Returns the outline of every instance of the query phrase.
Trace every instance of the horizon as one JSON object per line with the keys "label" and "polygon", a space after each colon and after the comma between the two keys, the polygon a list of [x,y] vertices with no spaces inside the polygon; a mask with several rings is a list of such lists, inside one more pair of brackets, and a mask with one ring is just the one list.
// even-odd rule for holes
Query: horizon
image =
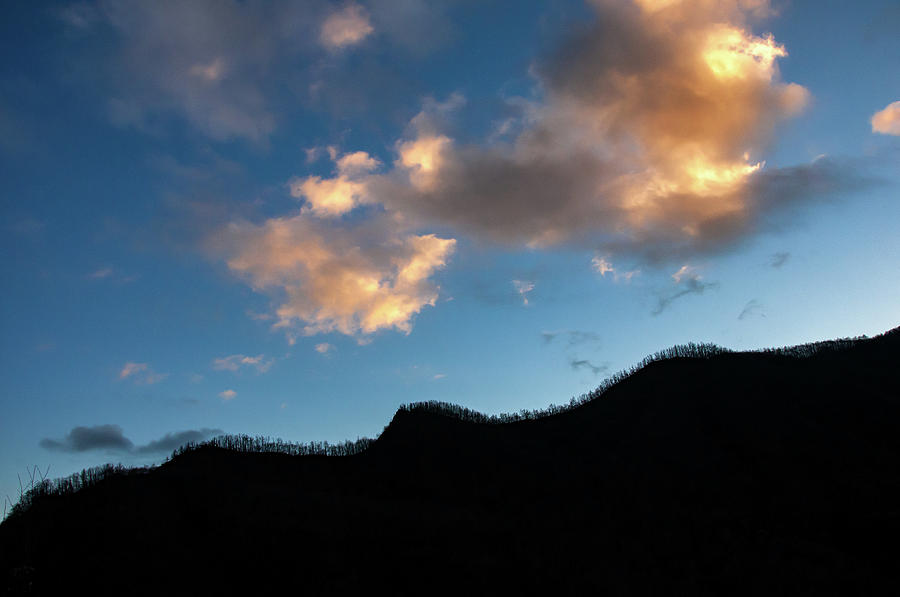
{"label": "horizon", "polygon": [[431,400],[455,404],[490,415],[564,404],[659,350],[690,342],[709,342],[738,352],[883,333],[900,325],[900,205],[896,202],[900,171],[900,7],[888,0],[857,3],[665,0],[492,3],[317,0],[297,3],[167,2],[129,5],[98,1],[12,6],[4,25],[0,107],[0,169],[4,180],[2,396],[0,499],[18,497],[18,477],[36,466],[54,478],[111,461],[137,466],[161,462],[178,444],[224,433],[272,436],[300,443],[376,437],[400,405]]}

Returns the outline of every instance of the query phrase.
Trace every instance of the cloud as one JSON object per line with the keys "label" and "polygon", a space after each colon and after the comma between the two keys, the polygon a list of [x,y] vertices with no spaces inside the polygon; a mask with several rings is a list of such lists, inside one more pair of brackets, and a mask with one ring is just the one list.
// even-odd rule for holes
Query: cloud
{"label": "cloud", "polygon": [[738,320],[743,320],[756,314],[765,317],[765,313],[762,312],[763,306],[757,299],[750,299],[738,316]]}
{"label": "cloud", "polygon": [[76,426],[61,441],[47,438],[40,440],[40,446],[49,450],[69,452],[84,452],[93,450],[130,451],[133,447],[133,443],[123,435],[121,427],[117,425],[100,425],[91,427]]}
{"label": "cloud", "polygon": [[623,279],[626,282],[630,282],[631,278],[641,273],[638,269],[627,271],[618,271],[612,264],[608,256],[595,255],[591,261],[592,269],[603,277],[609,272],[614,282],[618,282]]}
{"label": "cloud", "polygon": [[[726,248],[769,225],[791,205],[854,188],[861,178],[855,169],[829,157],[788,168],[767,168],[762,157],[780,124],[802,112],[810,97],[805,87],[781,80],[777,62],[788,53],[771,35],[757,32],[760,20],[772,14],[767,0],[713,2],[706,0],[612,2],[593,0],[594,20],[573,32],[555,52],[537,61],[532,69],[537,89],[532,99],[514,98],[508,102],[514,117],[505,119],[501,131],[480,142],[453,138],[453,114],[466,103],[458,93],[443,102],[429,99],[391,146],[393,155],[382,163],[366,152],[327,150],[335,169],[328,175],[297,176],[287,182],[292,196],[303,201],[298,214],[269,219],[262,223],[233,222],[210,241],[211,249],[256,290],[270,294],[278,301],[276,327],[311,334],[334,331],[362,337],[385,328],[409,333],[414,315],[435,302],[438,289],[429,278],[448,261],[457,241],[430,233],[435,230],[467,235],[479,241],[536,248],[560,245],[589,246],[596,251],[595,270],[616,280],[629,280],[638,270],[618,272],[612,262],[624,256],[649,262],[671,262]],[[680,297],[716,286],[687,276],[673,294],[661,297],[656,314]],[[527,305],[531,281],[515,288]]]}
{"label": "cloud", "polygon": [[237,392],[231,389],[227,389],[219,393],[219,397],[226,401],[229,401],[233,399],[237,396]]}
{"label": "cloud", "polygon": [[320,343],[315,345],[314,350],[320,354],[326,354],[336,349],[335,347],[329,343]]}
{"label": "cloud", "polygon": [[268,371],[274,363],[274,359],[266,360],[264,353],[253,357],[240,354],[236,354],[228,356],[214,359],[212,366],[216,370],[225,370],[234,372],[238,371],[241,367],[254,367],[260,373],[264,373]]}
{"label": "cloud", "polygon": [[204,428],[197,430],[189,430],[173,433],[168,433],[161,438],[144,445],[136,447],[132,441],[124,436],[121,426],[108,424],[89,427],[79,426],[75,427],[61,440],[47,438],[40,440],[39,445],[47,450],[75,453],[102,450],[109,452],[130,453],[142,455],[167,453],[188,442],[199,442],[224,432],[219,429]]}
{"label": "cloud", "polygon": [[553,332],[547,331],[540,333],[545,344],[550,344],[560,337],[566,338],[566,346],[571,347],[587,344],[592,344],[599,345],[601,339],[599,335],[593,332],[576,330]]}
{"label": "cloud", "polygon": [[586,369],[590,370],[595,375],[597,375],[608,370],[608,365],[597,365],[586,359],[579,359],[575,357],[570,357],[569,364],[573,370]]}
{"label": "cloud", "polygon": [[210,438],[224,433],[221,429],[213,428],[202,428],[198,430],[188,430],[172,433],[168,433],[161,438],[150,442],[147,444],[136,448],[135,452],[139,454],[156,454],[169,453],[173,451],[177,448],[190,442],[197,443],[204,441]]}
{"label": "cloud", "polygon": [[337,177],[324,179],[318,176],[309,176],[301,179],[296,177],[289,182],[290,193],[293,197],[306,199],[306,208],[318,217],[333,217],[340,216],[349,212],[366,199],[366,185],[356,179],[377,168],[381,163],[365,152],[359,151],[344,155],[335,161]]}
{"label": "cloud", "polygon": [[446,378],[446,374],[440,373],[433,375],[432,379],[434,380],[438,380]]}
{"label": "cloud", "polygon": [[708,290],[718,288],[719,282],[703,282],[701,277],[697,272],[694,266],[684,265],[672,275],[676,288],[668,293],[658,297],[657,305],[651,313],[655,316],[660,314],[668,308],[675,300],[691,294],[695,294],[699,295]]}
{"label": "cloud", "polygon": [[237,138],[261,144],[275,131],[285,88],[297,88],[297,80],[308,76],[321,50],[315,39],[329,4],[321,0],[294,2],[243,2],[208,0],[191,1],[161,0],[150,3],[131,3],[100,0],[78,4],[59,12],[63,21],[81,37],[97,42],[80,46],[96,53],[81,61],[92,66],[92,72],[75,73],[96,86],[97,71],[108,77],[111,91],[107,99],[112,123],[159,135],[167,118],[175,114],[201,133],[219,142]]}
{"label": "cloud", "polygon": [[412,318],[426,306],[435,305],[439,289],[428,279],[446,264],[455,247],[455,240],[441,238],[433,234],[409,234],[397,228],[393,222],[377,219],[349,226],[333,225],[304,213],[290,217],[269,219],[261,225],[234,223],[210,240],[214,252],[227,255],[228,268],[249,282],[255,289],[282,297],[274,328],[291,329],[298,324],[306,335],[335,331],[350,335],[367,335],[383,329],[394,329],[407,333],[411,332]]}
{"label": "cloud", "polygon": [[126,362],[120,371],[118,376],[120,380],[129,378],[138,384],[144,384],[151,385],[165,380],[170,375],[167,373],[155,373],[150,366],[146,363]]}
{"label": "cloud", "polygon": [[895,101],[887,106],[882,110],[874,114],[871,119],[872,131],[877,133],[900,136],[900,101]]}
{"label": "cloud", "polygon": [[512,280],[512,284],[516,291],[521,297],[524,305],[528,306],[529,302],[527,296],[535,287],[535,283],[530,281],[516,280]]}
{"label": "cloud", "polygon": [[320,43],[328,49],[340,49],[360,43],[374,31],[365,9],[356,4],[348,4],[341,10],[330,14],[322,24],[319,36]]}
{"label": "cloud", "polygon": [[[644,252],[651,245],[659,255],[674,246],[684,253],[709,250],[752,231],[761,210],[772,209],[793,197],[788,193],[777,200],[759,176],[766,170],[760,157],[779,123],[801,112],[809,97],[803,86],[781,82],[776,61],[787,53],[770,35],[753,34],[750,24],[767,12],[767,2],[711,4],[702,0],[685,0],[662,7],[644,1],[631,5],[601,1],[592,3],[598,15],[594,23],[569,39],[553,56],[538,63],[535,70],[543,97],[540,101],[519,100],[518,134],[508,143],[461,145],[441,130],[439,120],[427,109],[412,122],[410,133],[396,145],[398,156],[392,171],[364,181],[369,199],[422,223],[440,223],[501,243],[545,246],[574,241],[603,246],[610,250]],[[760,192],[770,192],[765,206],[759,203]]]}
{"label": "cloud", "polygon": [[789,252],[775,252],[772,256],[769,262],[769,265],[774,268],[780,268],[790,259],[791,255]]}
{"label": "cloud", "polygon": [[88,275],[88,278],[93,279],[104,279],[110,277],[113,273],[113,269],[108,267],[104,267],[97,270]]}

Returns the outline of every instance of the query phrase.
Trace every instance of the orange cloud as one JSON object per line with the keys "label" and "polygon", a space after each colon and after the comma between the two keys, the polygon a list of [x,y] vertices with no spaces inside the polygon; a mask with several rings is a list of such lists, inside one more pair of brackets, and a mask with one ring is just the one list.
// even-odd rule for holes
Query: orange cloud
{"label": "orange cloud", "polygon": [[[799,114],[810,99],[806,88],[781,81],[776,61],[788,53],[770,34],[754,34],[750,23],[770,12],[768,1],[642,0],[633,4],[596,0],[597,20],[592,28],[570,39],[555,55],[534,68],[545,96],[541,102],[518,101],[522,114],[515,126],[504,120],[501,136],[518,129],[512,141],[460,146],[442,131],[436,103],[412,119],[412,134],[397,143],[394,171],[362,180],[369,201],[381,203],[408,221],[455,226],[501,242],[539,247],[575,241],[608,247],[663,245],[701,248],[748,230],[759,208],[751,183],[766,169],[761,157],[779,122]],[[441,108],[446,111],[462,103],[456,100]]]}
{"label": "orange cloud", "polygon": [[374,31],[367,14],[361,6],[354,4],[349,4],[343,10],[333,13],[323,22],[320,32],[320,42],[326,47],[332,49],[338,49],[359,43]]}
{"label": "orange cloud", "polygon": [[434,305],[439,289],[428,279],[446,264],[455,247],[455,240],[440,238],[432,234],[422,235],[406,234],[384,227],[342,228],[329,227],[303,213],[293,217],[271,219],[259,226],[247,223],[233,224],[217,240],[221,249],[231,254],[227,261],[230,269],[246,278],[254,288],[263,291],[274,291],[285,299],[278,308],[276,328],[292,328],[298,322],[306,335],[334,331],[350,335],[367,335],[382,329],[394,329],[408,333],[411,329],[412,319],[424,306]]}
{"label": "orange cloud", "polygon": [[900,100],[890,104],[883,109],[872,116],[871,121],[872,131],[883,134],[892,135],[900,135]]}
{"label": "orange cloud", "polygon": [[318,217],[337,217],[347,213],[366,200],[367,189],[365,184],[358,179],[379,166],[380,162],[363,151],[346,154],[338,158],[335,150],[330,147],[330,154],[336,166],[337,176],[324,179],[318,176],[310,176],[303,178],[294,178],[288,183],[292,197],[305,199],[309,210]]}

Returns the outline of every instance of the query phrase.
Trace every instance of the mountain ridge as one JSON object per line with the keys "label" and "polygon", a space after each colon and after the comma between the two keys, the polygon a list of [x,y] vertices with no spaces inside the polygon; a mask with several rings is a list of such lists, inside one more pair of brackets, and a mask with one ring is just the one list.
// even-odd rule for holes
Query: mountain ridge
{"label": "mountain ridge", "polygon": [[[313,592],[344,595],[379,586],[398,594],[457,592],[464,590],[695,594],[862,594],[900,585],[892,542],[900,529],[900,394],[895,367],[900,351],[900,327],[878,336],[748,353],[702,350],[703,357],[652,358],[568,409],[506,421],[432,402],[400,408],[379,437],[344,457],[225,450],[212,444],[193,446],[155,470],[106,478],[78,492],[39,500],[0,527],[0,554],[7,583],[40,594],[59,588],[56,578],[92,581],[100,593],[130,580],[143,565],[160,566],[172,573],[134,590],[139,594],[179,588],[224,590],[242,586],[280,586],[289,570],[300,571]],[[130,537],[140,538],[130,556],[111,548]],[[257,553],[231,553],[227,545],[267,545]],[[59,546],[32,539],[53,535]],[[396,562],[409,564],[398,579]]]}

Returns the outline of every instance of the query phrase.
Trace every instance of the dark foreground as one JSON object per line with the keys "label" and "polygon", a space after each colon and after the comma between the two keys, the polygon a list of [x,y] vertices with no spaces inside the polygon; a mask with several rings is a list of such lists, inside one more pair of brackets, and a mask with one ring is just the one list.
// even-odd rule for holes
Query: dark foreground
{"label": "dark foreground", "polygon": [[384,433],[364,453],[341,457],[245,453],[200,447],[146,473],[117,475],[70,495],[46,496],[0,525],[0,577],[11,594],[262,594],[271,590],[310,595],[375,593],[385,589],[391,594],[829,595],[900,594],[900,391],[897,372],[900,331],[800,358],[783,354],[747,353],[654,362],[585,405],[553,416],[507,424],[474,423],[425,408],[399,411]]}

